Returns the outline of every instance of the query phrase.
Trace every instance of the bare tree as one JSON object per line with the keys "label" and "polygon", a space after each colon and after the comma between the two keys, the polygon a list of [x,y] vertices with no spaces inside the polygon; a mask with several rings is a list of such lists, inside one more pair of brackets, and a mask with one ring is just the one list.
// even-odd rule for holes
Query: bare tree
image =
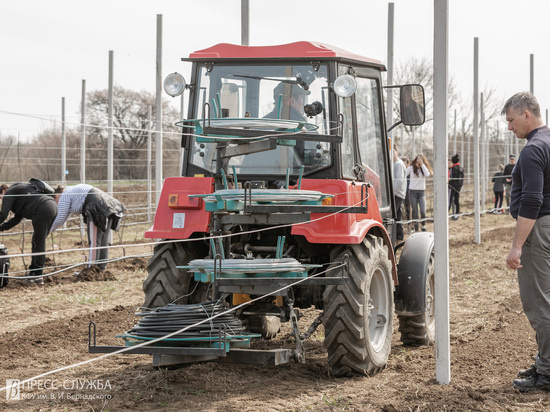
{"label": "bare tree", "polygon": [[[427,129],[431,131],[431,123],[433,120],[433,61],[426,57],[413,57],[408,60],[398,64],[395,71],[394,80],[395,84],[419,84],[424,87],[425,95],[425,109]],[[451,107],[459,101],[459,95],[457,91],[452,78],[451,78],[448,86],[449,106]],[[400,119],[399,96],[394,94],[394,114]]]}
{"label": "bare tree", "polygon": [[[115,86],[113,96],[113,136],[115,140],[114,147],[116,152],[115,159],[115,179],[143,179],[147,176],[145,165],[147,140],[150,129],[148,122],[148,105],[153,108],[153,120],[155,116],[155,95],[145,91],[138,92]],[[108,90],[97,90],[87,93],[87,116],[91,125],[88,131],[90,138],[90,148],[94,149],[101,158],[106,158],[106,150],[101,151],[97,149],[105,148],[108,134]],[[178,120],[178,113],[167,101],[163,101],[163,116],[165,120],[163,126],[165,141],[175,140],[180,141],[172,136],[177,136],[177,130],[174,124]]]}

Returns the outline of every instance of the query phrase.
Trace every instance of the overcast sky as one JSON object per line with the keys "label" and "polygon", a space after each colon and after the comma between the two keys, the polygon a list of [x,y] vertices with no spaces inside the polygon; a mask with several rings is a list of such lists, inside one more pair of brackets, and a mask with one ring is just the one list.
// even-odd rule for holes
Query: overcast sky
{"label": "overcast sky", "polygon": [[[1,48],[0,85],[0,136],[14,135],[26,139],[53,125],[61,117],[61,99],[65,96],[67,121],[79,122],[82,79],[86,80],[87,91],[108,88],[108,51],[114,51],[114,84],[130,89],[155,91],[156,26],[158,13],[163,16],[163,77],[170,72],[189,73],[189,65],[179,60],[194,51],[219,43],[241,44],[240,0],[108,0],[27,0],[0,2],[0,44]],[[504,102],[514,92],[529,89],[529,54],[535,54],[535,91],[544,112],[550,105],[550,92],[548,40],[548,21],[550,2],[546,0],[450,0],[449,37],[449,75],[453,77],[464,97],[470,99],[473,92],[473,46],[475,37],[479,38],[480,62],[480,92],[485,87],[493,87]],[[387,61],[387,40],[388,0],[364,0],[299,2],[292,0],[250,0],[250,46],[280,44],[304,40],[328,43],[358,54]],[[397,64],[413,56],[433,58],[433,0],[395,0],[395,40],[394,59]]]}

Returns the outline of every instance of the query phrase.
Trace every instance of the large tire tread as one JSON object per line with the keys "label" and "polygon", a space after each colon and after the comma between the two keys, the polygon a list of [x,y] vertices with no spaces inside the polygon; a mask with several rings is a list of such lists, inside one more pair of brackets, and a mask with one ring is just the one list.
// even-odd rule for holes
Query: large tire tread
{"label": "large tire tread", "polygon": [[[391,349],[391,340],[393,328],[393,282],[391,276],[391,262],[388,256],[388,250],[381,238],[368,235],[361,244],[336,247],[331,254],[331,262],[340,262],[347,253],[349,257],[349,281],[342,285],[330,285],[325,289],[323,322],[325,326],[325,344],[328,354],[328,361],[332,376],[374,375],[385,368]],[[370,340],[368,325],[368,299],[370,284],[372,276],[376,269],[380,269],[384,275],[387,287],[385,299],[388,311],[386,322],[386,334],[383,338],[382,348],[378,351],[373,349]],[[343,268],[335,271],[343,276]],[[330,276],[339,276],[330,271]]]}
{"label": "large tire tread", "polygon": [[[143,289],[145,294],[144,307],[151,308],[165,306],[175,301],[178,304],[199,303],[206,300],[206,294],[205,290],[207,285],[201,284],[197,285],[193,278],[193,273],[183,269],[178,269],[175,267],[184,265],[194,259],[203,258],[206,252],[203,247],[195,242],[176,242],[159,244],[155,246],[154,253],[148,263],[148,276],[143,283]],[[183,296],[195,291],[192,296]]]}

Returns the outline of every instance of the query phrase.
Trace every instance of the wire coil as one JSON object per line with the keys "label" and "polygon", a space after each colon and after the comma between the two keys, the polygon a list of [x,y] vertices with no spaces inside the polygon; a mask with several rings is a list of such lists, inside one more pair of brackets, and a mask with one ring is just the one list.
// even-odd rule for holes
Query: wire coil
{"label": "wire coil", "polygon": [[[186,327],[192,326],[185,331],[172,336],[172,339],[186,339],[201,338],[218,335],[222,324],[226,326],[228,335],[238,335],[244,332],[245,328],[239,319],[235,316],[233,312],[228,312],[224,305],[218,301],[211,301],[198,304],[182,305],[171,305],[157,308],[152,311],[137,312],[135,316],[143,316],[134,327],[126,332],[126,336],[141,338],[154,338],[161,337]],[[211,321],[196,325],[196,323],[209,318]],[[214,319],[210,319],[216,315],[220,315]]]}

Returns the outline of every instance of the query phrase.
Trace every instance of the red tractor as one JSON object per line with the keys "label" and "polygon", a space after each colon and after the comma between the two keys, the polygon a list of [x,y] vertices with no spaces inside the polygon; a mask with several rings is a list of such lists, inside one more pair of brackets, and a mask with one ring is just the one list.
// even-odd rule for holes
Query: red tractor
{"label": "red tractor", "polygon": [[[170,304],[191,305],[212,300],[223,301],[226,308],[252,302],[236,312],[247,332],[270,339],[276,335],[282,322],[291,322],[297,347],[273,362],[304,359],[302,343],[322,321],[332,375],[375,374],[385,367],[390,353],[395,309],[403,343],[410,345],[428,345],[434,342],[434,314],[433,233],[414,233],[403,243],[395,244],[396,213],[392,188],[392,161],[386,122],[382,81],[383,63],[330,46],[306,41],[283,45],[256,47],[221,44],[193,53],[182,61],[192,62],[191,82],[187,83],[177,72],[165,78],[165,89],[172,97],[189,90],[189,117],[176,124],[182,128],[182,146],[185,150],[182,176],[165,179],[152,228],[144,236],[160,240],[148,265],[148,276],[143,285],[146,307],[163,307]],[[399,89],[401,118],[397,124],[418,125],[424,123],[424,91],[420,85],[389,86]],[[306,333],[300,333],[298,322],[301,309],[315,307],[323,312]],[[413,100],[415,110],[405,110],[405,98]]]}

